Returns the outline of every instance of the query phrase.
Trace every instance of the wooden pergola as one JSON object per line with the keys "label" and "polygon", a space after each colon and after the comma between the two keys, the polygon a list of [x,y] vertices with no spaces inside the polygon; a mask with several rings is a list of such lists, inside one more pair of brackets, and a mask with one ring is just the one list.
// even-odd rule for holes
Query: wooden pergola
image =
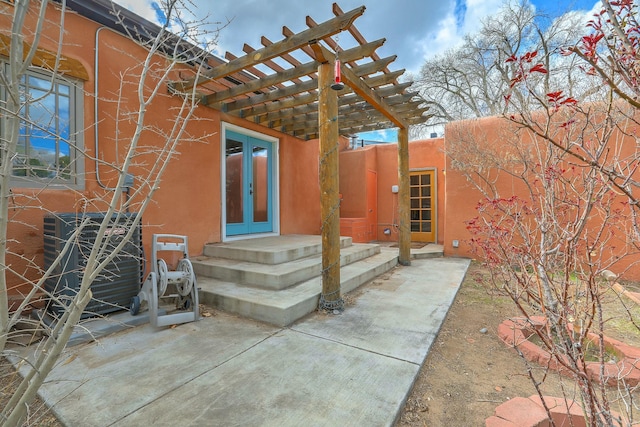
{"label": "wooden pergola", "polygon": [[[318,138],[320,142],[320,167],[322,230],[323,288],[320,305],[326,308],[341,308],[340,283],[339,198],[338,175],[338,135],[351,135],[360,132],[398,127],[399,195],[399,262],[404,265],[410,265],[410,226],[408,151],[408,129],[410,125],[422,123],[428,119],[422,99],[414,92],[407,92],[411,82],[399,83],[399,78],[405,70],[390,71],[389,67],[396,57],[380,58],[376,52],[386,39],[367,42],[354,25],[354,21],[366,11],[364,5],[345,13],[334,2],[333,7],[334,18],[318,24],[309,16],[306,20],[307,29],[296,34],[287,27],[283,27],[284,40],[273,42],[262,36],[260,49],[245,44],[241,56],[226,53],[226,62],[214,58],[209,61],[210,68],[198,76],[174,82],[173,89],[179,93],[196,87],[204,105],[305,140]],[[341,90],[333,90],[335,59],[339,60],[341,74],[345,87]]]}

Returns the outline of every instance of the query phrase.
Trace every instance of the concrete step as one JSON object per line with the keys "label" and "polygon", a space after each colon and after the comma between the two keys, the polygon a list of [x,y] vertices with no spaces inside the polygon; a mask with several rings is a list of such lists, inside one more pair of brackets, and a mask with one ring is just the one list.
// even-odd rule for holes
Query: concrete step
{"label": "concrete step", "polygon": [[[444,257],[444,249],[443,245],[433,243],[429,243],[420,248],[412,247],[410,250],[410,255],[411,259],[439,258]],[[381,250],[386,251],[395,251],[396,253],[399,251],[397,243],[391,244],[388,242],[378,242],[381,246]]]}
{"label": "concrete step", "polygon": [[[321,236],[301,235],[282,235],[220,243],[210,244],[205,245],[203,254],[208,257],[219,258],[273,265],[292,261],[314,255],[321,254],[322,250]],[[352,237],[341,237],[341,249],[352,245]]]}
{"label": "concrete step", "polygon": [[439,258],[444,256],[444,249],[443,245],[435,244],[429,244],[419,249],[411,249],[411,259]]}
{"label": "concrete step", "polygon": [[[201,303],[209,305],[222,310],[279,326],[287,326],[317,309],[318,303],[322,288],[321,277],[315,277],[283,290],[271,290],[245,286],[230,282],[207,277],[198,276],[199,298]],[[341,293],[345,294],[389,270],[397,265],[397,251],[390,251],[386,250],[372,256],[342,267],[340,271],[341,279]]]}
{"label": "concrete step", "polygon": [[[239,284],[274,290],[281,290],[321,274],[322,266],[322,254],[315,254],[304,258],[300,258],[289,262],[277,264],[266,264],[232,259],[199,257],[192,259],[193,268],[198,278],[208,277]],[[379,244],[355,244],[341,249],[341,265],[344,266],[376,254],[380,252]]]}

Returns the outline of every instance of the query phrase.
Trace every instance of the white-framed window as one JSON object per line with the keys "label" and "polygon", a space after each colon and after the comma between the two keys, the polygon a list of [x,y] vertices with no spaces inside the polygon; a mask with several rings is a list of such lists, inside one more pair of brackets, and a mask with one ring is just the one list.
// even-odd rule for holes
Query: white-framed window
{"label": "white-framed window", "polygon": [[[84,169],[82,127],[83,97],[82,82],[78,80],[57,76],[45,70],[33,68],[25,73],[20,86],[21,108],[19,113],[21,120],[17,150],[12,159],[13,172],[12,187],[59,187],[80,189],[84,187]],[[2,101],[6,101],[7,94],[4,90]]]}

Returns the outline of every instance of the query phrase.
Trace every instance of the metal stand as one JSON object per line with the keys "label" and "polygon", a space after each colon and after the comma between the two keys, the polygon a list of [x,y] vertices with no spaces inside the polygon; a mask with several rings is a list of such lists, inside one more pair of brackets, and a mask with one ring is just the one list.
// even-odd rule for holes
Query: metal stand
{"label": "metal stand", "polygon": [[[132,298],[130,310],[132,315],[137,315],[143,305],[147,305],[150,312],[150,322],[155,327],[165,326],[190,322],[199,320],[199,301],[196,280],[192,265],[188,258],[188,241],[187,236],[164,234],[154,234],[152,246],[152,270],[147,277],[138,295]],[[175,271],[169,271],[165,260],[158,257],[158,252],[181,252],[182,256]],[[173,312],[166,314],[160,314],[159,303],[161,299],[174,299],[176,308],[180,312]],[[176,293],[165,294],[168,288]]]}

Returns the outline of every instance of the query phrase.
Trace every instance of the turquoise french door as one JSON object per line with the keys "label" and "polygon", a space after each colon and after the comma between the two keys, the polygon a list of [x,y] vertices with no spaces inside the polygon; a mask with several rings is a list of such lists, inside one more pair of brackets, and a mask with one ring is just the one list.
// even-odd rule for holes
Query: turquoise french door
{"label": "turquoise french door", "polygon": [[273,143],[257,138],[227,130],[225,143],[226,179],[226,235],[229,236],[269,232],[273,231]]}

